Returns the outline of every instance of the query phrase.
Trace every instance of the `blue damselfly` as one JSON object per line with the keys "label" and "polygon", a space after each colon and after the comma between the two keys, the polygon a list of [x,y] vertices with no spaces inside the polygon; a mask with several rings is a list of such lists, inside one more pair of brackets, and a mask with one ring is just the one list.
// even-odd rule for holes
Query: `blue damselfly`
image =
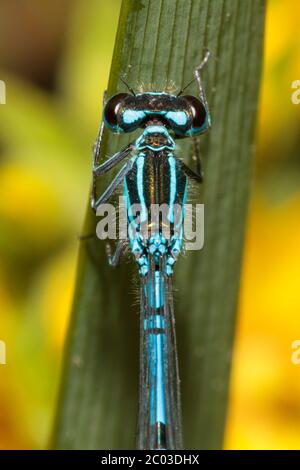
{"label": "blue damselfly", "polygon": [[[184,204],[187,197],[189,179],[202,182],[202,173],[197,136],[207,131],[210,127],[210,118],[203,85],[201,79],[201,71],[210,56],[207,52],[200,66],[196,68],[194,78],[199,88],[199,98],[182,94],[192,81],[177,94],[173,94],[161,91],[152,91],[136,93],[127,85],[129,93],[120,93],[107,100],[105,94],[103,116],[94,150],[93,179],[91,205],[95,211],[111,197],[119,186],[123,185],[123,197],[127,215],[128,233],[127,240],[118,240],[114,254],[109,253],[109,261],[112,266],[117,266],[127,243],[138,264],[140,279],[140,385],[137,448],[142,449],[182,449],[182,435],[180,393],[175,331],[172,284],[173,267],[183,245],[183,235]],[[101,164],[99,162],[104,126],[116,133],[129,133],[142,128],[142,134],[133,142]],[[197,171],[192,170],[181,160],[176,157],[176,139],[190,137],[194,140],[195,155],[197,162]],[[106,173],[124,160],[129,157],[102,195],[96,198],[96,182],[98,177]],[[153,220],[151,209],[153,205],[167,205],[167,218]],[[180,215],[176,218],[175,207],[180,207]],[[170,229],[166,236],[164,228],[166,222]],[[133,210],[133,206],[139,206],[138,214]],[[145,236],[145,226],[151,233]]]}

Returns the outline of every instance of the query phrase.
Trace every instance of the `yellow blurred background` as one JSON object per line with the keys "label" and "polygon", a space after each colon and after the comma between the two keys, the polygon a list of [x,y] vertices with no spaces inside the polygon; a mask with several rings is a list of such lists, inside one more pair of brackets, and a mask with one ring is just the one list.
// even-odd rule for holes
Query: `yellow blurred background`
{"label": "yellow blurred background", "polygon": [[[77,246],[75,233],[79,233],[87,201],[87,189],[90,183],[90,168],[82,157],[91,158],[91,144],[95,137],[101,109],[101,93],[107,82],[119,12],[120,0],[100,1],[90,0],[88,9],[84,0],[11,0],[0,4],[0,79],[5,81],[7,88],[6,105],[0,105],[0,256],[0,339],[6,343],[7,365],[0,365],[0,449],[46,448],[49,440],[57,392],[62,351],[73,291]],[[300,299],[299,278],[300,256],[300,165],[298,157],[300,142],[300,107],[291,103],[292,82],[300,78],[300,3],[296,0],[270,0],[267,14],[265,44],[265,64],[261,94],[256,167],[246,238],[241,292],[225,447],[231,449],[300,449],[300,366],[292,363],[292,342],[300,338]]]}

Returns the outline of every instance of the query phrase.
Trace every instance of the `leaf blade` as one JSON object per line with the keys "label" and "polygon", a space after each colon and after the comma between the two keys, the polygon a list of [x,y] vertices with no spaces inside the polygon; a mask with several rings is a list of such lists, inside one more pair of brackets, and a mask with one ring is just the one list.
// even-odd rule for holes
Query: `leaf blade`
{"label": "leaf blade", "polygon": [[[204,46],[209,48],[212,58],[205,72],[205,80],[213,123],[212,131],[202,139],[206,164],[205,171],[206,175],[202,198],[206,207],[205,230],[205,246],[202,252],[190,254],[178,262],[176,280],[179,292],[176,304],[177,329],[183,390],[183,408],[186,448],[221,448],[224,430],[230,365],[230,356],[233,342],[243,236],[250,182],[252,152],[262,50],[264,2],[260,0],[242,3],[237,0],[201,1],[183,0],[170,1],[124,0],[122,6],[108,90],[109,95],[124,89],[119,77],[125,73],[128,83],[174,80],[180,86],[189,81],[195,67],[201,62]],[[133,448],[137,407],[138,361],[138,306],[132,307],[135,298],[130,282],[136,276],[134,266],[126,264],[114,271],[107,266],[102,243],[94,241],[84,243],[81,249],[75,298],[65,357],[65,361],[54,443],[57,448]],[[103,156],[115,152],[128,142],[128,136],[117,137],[105,133]],[[95,219],[88,209],[85,227],[85,234],[94,229]],[[181,143],[181,151],[185,158],[190,154],[190,143]],[[195,86],[191,86],[190,94],[197,92]]]}

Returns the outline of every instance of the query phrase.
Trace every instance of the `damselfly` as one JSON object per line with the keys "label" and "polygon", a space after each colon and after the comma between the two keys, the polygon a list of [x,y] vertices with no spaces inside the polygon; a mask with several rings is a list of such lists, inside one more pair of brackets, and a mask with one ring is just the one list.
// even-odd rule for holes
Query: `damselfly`
{"label": "damselfly", "polygon": [[[201,79],[201,71],[209,56],[208,51],[201,64],[195,71],[194,79],[199,88],[199,98],[182,94],[191,82],[177,94],[156,91],[136,93],[127,85],[130,93],[119,93],[108,100],[104,99],[103,117],[94,150],[93,179],[91,205],[96,212],[99,206],[107,202],[119,186],[123,185],[123,196],[127,215],[128,233],[127,241],[119,240],[113,255],[109,253],[109,261],[112,266],[117,266],[127,243],[137,262],[140,278],[140,383],[137,445],[138,449],[182,449],[181,411],[178,366],[176,347],[172,284],[173,267],[183,245],[183,235],[184,203],[187,197],[189,179],[202,182],[202,174],[197,136],[207,131],[210,126],[210,118],[204,89]],[[100,165],[99,160],[104,126],[116,133],[129,133],[142,128],[142,134],[134,141]],[[177,138],[191,137],[194,141],[195,156],[197,160],[197,172],[191,169],[175,155]],[[126,159],[129,157],[102,195],[96,198],[96,179]],[[164,234],[164,220],[154,221],[151,217],[151,206],[156,205],[167,205],[167,221],[170,226],[169,236]],[[132,209],[135,204],[139,206],[139,217],[135,216]],[[180,208],[180,216],[175,219],[175,206]],[[146,237],[143,229],[145,226],[152,233]]]}

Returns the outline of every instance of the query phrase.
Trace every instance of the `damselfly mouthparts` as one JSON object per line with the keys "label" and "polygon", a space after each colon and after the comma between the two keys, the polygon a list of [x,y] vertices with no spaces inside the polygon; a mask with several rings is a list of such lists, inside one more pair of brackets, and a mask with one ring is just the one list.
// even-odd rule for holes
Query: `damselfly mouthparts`
{"label": "damselfly mouthparts", "polygon": [[[201,79],[201,71],[209,56],[208,51],[203,61],[195,71],[195,78],[199,91],[199,98],[182,94],[187,86],[176,95],[164,92],[150,92],[136,93],[128,86],[130,93],[120,93],[107,100],[105,96],[103,116],[94,150],[93,180],[91,200],[91,205],[95,212],[100,205],[106,203],[119,186],[123,185],[123,194],[127,217],[128,231],[127,242],[137,262],[141,281],[140,348],[140,389],[137,445],[139,449],[182,449],[181,412],[178,367],[176,348],[172,285],[173,268],[177,258],[182,249],[184,236],[182,226],[184,215],[184,203],[187,197],[189,178],[201,183],[202,174],[197,136],[207,131],[210,126],[210,118],[204,90]],[[104,126],[116,133],[128,133],[142,128],[142,134],[133,142],[101,164],[99,162]],[[197,161],[197,172],[191,169],[175,155],[177,138],[191,137],[194,141],[195,156]],[[96,180],[127,158],[129,157],[108,187],[100,197],[96,197]],[[152,204],[167,205],[168,209],[165,221],[171,226],[167,237],[164,230],[164,220],[155,221],[151,220],[151,208]],[[127,243],[123,240],[119,240],[113,255],[109,254],[109,261],[112,266],[117,266]],[[142,228],[145,224],[150,230],[150,236],[145,237]],[[135,204],[139,206],[139,217],[132,209]],[[176,218],[175,209],[178,205],[182,209]]]}

